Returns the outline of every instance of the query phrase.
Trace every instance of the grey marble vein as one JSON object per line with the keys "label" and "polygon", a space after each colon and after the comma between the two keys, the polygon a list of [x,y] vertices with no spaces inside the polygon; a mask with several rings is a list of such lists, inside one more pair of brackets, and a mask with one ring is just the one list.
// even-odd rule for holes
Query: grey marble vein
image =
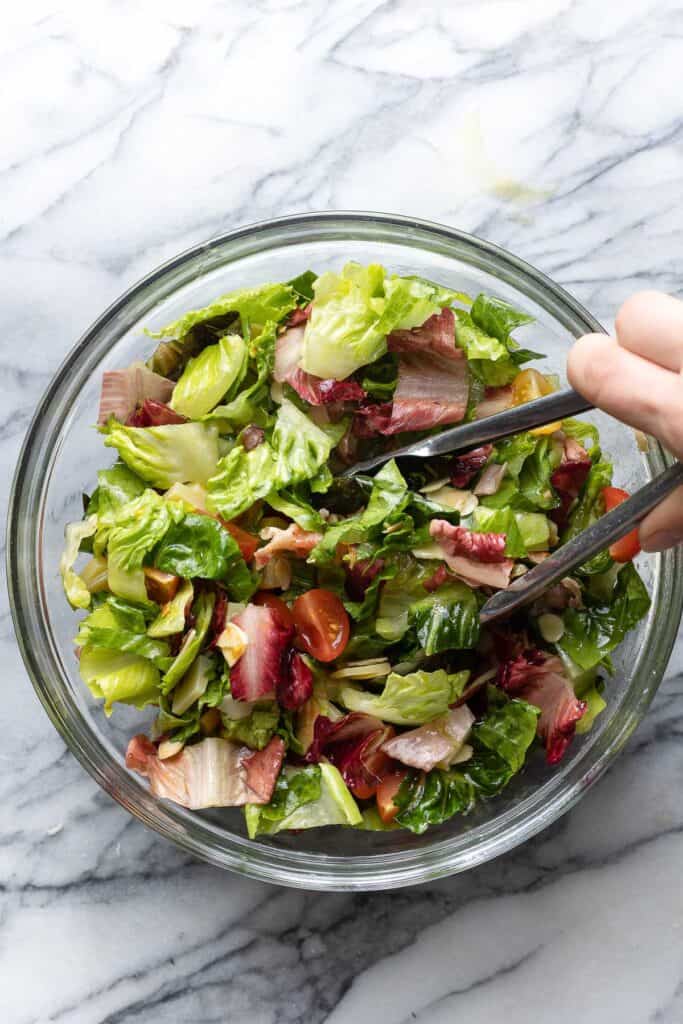
{"label": "grey marble vein", "polygon": [[[8,482],[32,411],[55,369],[83,330],[120,292],[164,259],[210,235],[260,218],[324,208],[378,209],[442,220],[500,243],[552,275],[608,324],[619,302],[636,287],[656,287],[681,293],[683,130],[680,105],[683,5],[677,0],[593,4],[588,0],[429,0],[353,0],[335,5],[316,0],[176,0],[164,6],[113,2],[61,6],[29,0],[11,13],[0,41],[0,108],[4,130],[0,154],[0,472]],[[614,768],[572,812],[526,845],[474,872],[394,894],[312,895],[259,884],[198,864],[145,829],[100,791],[65,749],[32,693],[16,647],[4,591],[0,611],[0,660],[4,668],[0,716],[0,1019],[5,1024],[205,1024],[286,1024],[383,1020],[383,1024],[552,1020],[554,1024],[676,1024],[683,1019],[683,788],[683,648],[680,641],[653,707]]]}

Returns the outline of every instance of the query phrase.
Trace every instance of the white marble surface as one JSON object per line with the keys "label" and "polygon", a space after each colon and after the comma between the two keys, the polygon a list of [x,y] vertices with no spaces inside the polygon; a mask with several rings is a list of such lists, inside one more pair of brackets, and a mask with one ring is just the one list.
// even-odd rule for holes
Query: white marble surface
{"label": "white marble surface", "polygon": [[[683,154],[680,88],[683,59],[683,4],[661,0],[468,0],[341,0],[262,0],[77,3],[25,0],[3,12],[0,73],[1,168],[0,247],[0,471],[7,485],[32,408],[58,363],[83,329],[120,291],[163,259],[196,241],[238,224],[286,212],[332,208],[380,209],[443,220],[505,245],[561,281],[604,320],[634,287],[680,288]],[[554,828],[505,858],[467,875],[397,894],[319,896],[259,885],[187,860],[130,818],[96,787],[67,752],[33,696],[17,651],[4,593],[1,614],[0,787],[0,1019],[3,1023],[272,1022],[448,1021],[631,1024],[683,1021],[683,653],[679,648],[651,713],[610,775]]]}

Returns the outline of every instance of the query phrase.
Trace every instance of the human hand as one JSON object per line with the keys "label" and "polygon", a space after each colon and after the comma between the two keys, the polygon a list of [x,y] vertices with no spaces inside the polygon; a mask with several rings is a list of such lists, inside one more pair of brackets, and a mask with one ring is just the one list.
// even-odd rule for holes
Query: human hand
{"label": "human hand", "polygon": [[[596,406],[624,422],[656,437],[676,457],[683,460],[683,302],[663,293],[645,290],[635,294],[622,305],[616,317],[616,339],[602,334],[589,334],[579,339],[572,348],[568,360],[568,375],[571,385]],[[683,542],[683,488],[679,488],[646,517],[639,527],[640,543],[644,551],[660,551]]]}

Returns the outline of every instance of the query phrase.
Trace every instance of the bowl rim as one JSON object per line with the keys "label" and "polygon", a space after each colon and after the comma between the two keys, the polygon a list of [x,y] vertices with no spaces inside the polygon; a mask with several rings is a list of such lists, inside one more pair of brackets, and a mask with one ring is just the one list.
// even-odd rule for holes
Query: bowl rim
{"label": "bowl rim", "polygon": [[[7,571],[10,605],[18,646],[36,694],[68,747],[96,782],[136,818],[196,857],[257,879],[294,887],[333,891],[386,889],[411,885],[472,868],[506,852],[535,835],[565,813],[604,772],[635,729],[656,692],[675,642],[683,599],[683,554],[677,549],[656,557],[654,593],[661,591],[665,562],[676,614],[657,619],[657,665],[644,684],[637,703],[626,716],[605,750],[585,769],[594,744],[587,744],[571,765],[575,777],[543,804],[538,796],[560,784],[547,781],[521,803],[528,808],[520,819],[519,804],[493,819],[478,828],[484,837],[475,848],[451,852],[459,837],[436,840],[431,846],[407,851],[348,857],[306,852],[298,864],[296,852],[225,834],[205,819],[199,819],[183,809],[154,799],[103,745],[84,733],[79,744],[56,702],[21,624],[28,603],[21,588],[23,574],[17,560],[27,474],[31,465],[35,438],[45,415],[71,373],[102,329],[148,288],[198,256],[246,238],[299,229],[312,229],[340,223],[347,230],[363,226],[411,231],[459,245],[490,258],[500,267],[522,276],[571,313],[591,331],[605,332],[601,325],[576,299],[535,267],[496,244],[460,230],[423,219],[368,211],[325,211],[289,215],[248,224],[189,247],[156,267],[129,287],[84,332],[57,369],[36,408],[21,446],[11,489],[8,518]],[[652,473],[674,461],[656,441],[647,460]],[[42,528],[40,521],[31,539],[40,543]],[[52,646],[49,631],[45,626],[47,645]],[[66,412],[55,432],[59,434]]]}

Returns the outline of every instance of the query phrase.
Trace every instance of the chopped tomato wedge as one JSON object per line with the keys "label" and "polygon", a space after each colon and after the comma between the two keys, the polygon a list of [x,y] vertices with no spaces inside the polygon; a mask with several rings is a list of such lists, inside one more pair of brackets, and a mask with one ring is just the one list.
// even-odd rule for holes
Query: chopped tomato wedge
{"label": "chopped tomato wedge", "polygon": [[381,819],[384,823],[389,823],[395,818],[399,811],[399,809],[394,802],[394,798],[407,774],[407,770],[398,769],[394,769],[383,777],[376,790],[376,799],[378,811]]}
{"label": "chopped tomato wedge", "polygon": [[220,519],[221,524],[232,536],[239,546],[242,556],[248,563],[252,558],[259,544],[259,538],[231,522]]}
{"label": "chopped tomato wedge", "polygon": [[[526,369],[517,374],[512,383],[513,406],[521,405],[552,393],[555,389],[550,381],[541,373],[534,369]],[[560,429],[562,425],[560,421],[556,421],[530,431],[534,435],[549,435]]]}
{"label": "chopped tomato wedge", "polygon": [[257,605],[270,608],[276,615],[283,626],[288,629],[294,626],[294,621],[292,613],[286,603],[280,598],[268,591],[260,591],[253,597],[252,602]]}
{"label": "chopped tomato wedge", "polygon": [[336,595],[326,589],[313,589],[300,596],[294,603],[292,611],[298,646],[321,662],[330,662],[340,656],[348,643],[350,632],[349,618],[341,601]]}
{"label": "chopped tomato wedge", "polygon": [[[632,560],[641,550],[637,527],[609,547],[609,554],[615,562],[624,563]],[[603,489],[602,494],[606,512],[613,510],[630,497],[629,493],[623,489],[609,486]]]}

